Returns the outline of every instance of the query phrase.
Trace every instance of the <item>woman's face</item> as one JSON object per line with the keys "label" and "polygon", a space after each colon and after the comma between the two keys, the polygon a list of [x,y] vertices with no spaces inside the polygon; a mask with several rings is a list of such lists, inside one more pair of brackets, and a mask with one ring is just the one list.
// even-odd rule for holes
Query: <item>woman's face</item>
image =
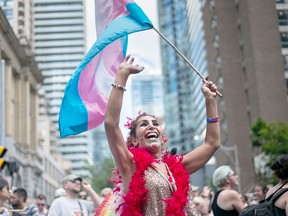
{"label": "woman's face", "polygon": [[136,140],[139,146],[140,147],[144,147],[143,146],[153,151],[161,150],[161,146],[163,134],[163,128],[159,121],[153,117],[151,116],[144,116],[140,118],[139,118],[137,122],[136,131]]}
{"label": "woman's face", "polygon": [[256,185],[254,189],[254,195],[257,201],[258,201],[262,200],[265,196],[265,195],[263,191],[261,186],[257,185]]}
{"label": "woman's face", "polygon": [[228,176],[229,182],[230,180],[230,185],[233,186],[238,186],[239,184],[238,177],[236,173],[232,170],[230,170],[230,174]]}

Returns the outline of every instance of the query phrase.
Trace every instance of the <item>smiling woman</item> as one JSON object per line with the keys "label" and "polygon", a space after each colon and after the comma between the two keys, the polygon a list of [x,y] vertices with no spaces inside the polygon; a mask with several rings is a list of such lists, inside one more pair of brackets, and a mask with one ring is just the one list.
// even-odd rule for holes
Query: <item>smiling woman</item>
{"label": "smiling woman", "polygon": [[[138,215],[160,215],[173,216],[177,215],[182,216],[198,216],[189,187],[189,174],[193,173],[208,162],[208,161],[220,146],[220,138],[219,121],[207,121],[207,131],[205,143],[194,150],[183,156],[170,154],[167,148],[167,139],[164,134],[165,123],[159,121],[155,116],[145,113],[140,113],[136,119],[130,119],[126,124],[130,131],[129,136],[125,142],[119,126],[119,122],[123,101],[124,90],[129,76],[143,71],[144,67],[134,64],[134,58],[129,55],[125,59],[120,65],[109,98],[105,118],[105,130],[110,148],[115,160],[116,170],[117,175],[114,195],[116,204],[115,209],[116,215],[123,215],[127,216]],[[208,119],[218,118],[216,95],[217,86],[205,79],[202,86],[202,91],[206,100],[207,114]],[[120,86],[124,88],[116,87]]]}

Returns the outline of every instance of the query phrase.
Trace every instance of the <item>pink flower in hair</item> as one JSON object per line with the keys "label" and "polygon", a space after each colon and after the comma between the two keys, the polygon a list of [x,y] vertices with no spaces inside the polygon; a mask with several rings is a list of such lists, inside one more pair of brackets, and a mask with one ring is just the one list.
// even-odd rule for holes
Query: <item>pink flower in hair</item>
{"label": "pink flower in hair", "polygon": [[127,121],[124,125],[125,127],[129,129],[131,126],[133,119],[129,117],[125,117],[127,118]]}

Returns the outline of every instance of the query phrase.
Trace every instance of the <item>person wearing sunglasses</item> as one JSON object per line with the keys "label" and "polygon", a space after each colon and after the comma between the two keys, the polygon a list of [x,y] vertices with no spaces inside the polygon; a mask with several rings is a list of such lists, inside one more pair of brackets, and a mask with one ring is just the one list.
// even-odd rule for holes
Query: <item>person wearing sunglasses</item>
{"label": "person wearing sunglasses", "polygon": [[219,167],[214,171],[213,176],[213,183],[218,189],[212,199],[212,208],[214,216],[238,216],[244,208],[244,204],[241,198],[241,196],[237,191],[233,190],[233,188],[239,186],[238,177],[236,174],[230,167],[231,166],[224,165]]}
{"label": "person wearing sunglasses", "polygon": [[39,216],[46,216],[48,212],[47,208],[45,207],[47,207],[46,200],[46,196],[42,194],[40,194],[36,196],[36,205],[38,209],[39,213]]}
{"label": "person wearing sunglasses", "polygon": [[[62,182],[62,186],[66,192],[65,196],[61,196],[53,200],[50,207],[48,212],[48,216],[87,216],[90,214],[94,213],[101,203],[100,199],[97,193],[93,189],[91,185],[80,177],[73,174],[69,174],[63,178]],[[78,198],[78,194],[83,188],[91,198],[91,201],[84,200]]]}

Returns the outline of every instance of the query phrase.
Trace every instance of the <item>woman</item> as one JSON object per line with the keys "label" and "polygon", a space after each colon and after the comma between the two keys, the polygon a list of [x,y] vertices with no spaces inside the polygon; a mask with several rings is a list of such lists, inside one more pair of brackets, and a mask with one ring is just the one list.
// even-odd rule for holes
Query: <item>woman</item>
{"label": "woman", "polygon": [[242,211],[244,207],[244,204],[242,200],[241,196],[237,191],[233,190],[233,187],[239,186],[238,177],[232,169],[228,166],[224,165],[219,167],[214,171],[213,176],[213,184],[219,189],[215,194],[213,198],[212,204],[212,208],[214,216],[238,216]]}
{"label": "woman", "polygon": [[203,94],[206,100],[206,109],[208,120],[205,143],[196,149],[183,156],[172,156],[167,153],[166,139],[164,135],[163,126],[157,118],[151,115],[144,113],[140,114],[137,118],[127,123],[130,130],[129,136],[126,143],[119,126],[119,122],[126,82],[131,74],[136,74],[142,72],[145,67],[133,64],[134,58],[129,55],[125,59],[120,65],[108,101],[105,119],[105,129],[110,148],[114,158],[119,178],[116,182],[120,184],[116,189],[117,193],[116,214],[128,216],[131,215],[174,215],[197,215],[196,210],[191,197],[188,193],[189,189],[189,174],[193,173],[204,165],[212,156],[220,146],[220,142],[219,121],[217,107],[216,94],[217,86],[210,81],[205,80],[202,89]]}
{"label": "woman", "polygon": [[[283,188],[288,188],[288,154],[284,154],[284,155],[279,156],[276,160],[271,166],[271,168],[274,172],[274,174],[279,180],[278,184],[273,187],[267,192],[266,197],[267,198],[272,194],[279,190],[280,191],[281,189],[286,190]],[[277,216],[282,216],[288,215],[288,191],[281,196],[277,199],[274,205]]]}
{"label": "woman", "polygon": [[257,204],[260,203],[261,200],[265,199],[266,194],[268,190],[268,189],[267,185],[263,182],[260,182],[256,184],[254,189],[254,193],[255,199]]}
{"label": "woman", "polygon": [[8,206],[6,202],[9,200],[10,196],[9,188],[9,184],[8,184],[7,180],[2,177],[0,177],[0,216],[8,216],[10,215],[8,211]]}

